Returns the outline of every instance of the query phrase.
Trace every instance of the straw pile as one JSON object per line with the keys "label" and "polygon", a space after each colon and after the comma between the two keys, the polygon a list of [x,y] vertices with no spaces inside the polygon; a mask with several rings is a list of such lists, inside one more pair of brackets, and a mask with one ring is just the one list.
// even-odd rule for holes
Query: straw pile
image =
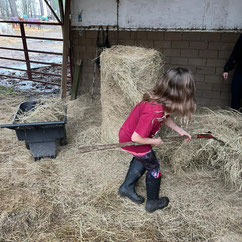
{"label": "straw pile", "polygon": [[[92,104],[88,96],[83,96],[73,101],[67,101],[68,121],[66,126],[67,132],[68,145],[61,147],[55,160],[45,158],[36,163],[30,155],[23,142],[19,142],[14,131],[7,129],[1,130],[0,135],[0,241],[27,241],[31,242],[50,241],[128,241],[142,242],[153,241],[230,241],[237,242],[241,241],[241,216],[242,197],[233,190],[228,190],[213,169],[207,169],[208,163],[204,162],[195,170],[186,170],[179,176],[175,175],[169,164],[162,161],[160,162],[162,174],[161,194],[170,197],[170,204],[166,209],[150,214],[146,213],[143,205],[136,205],[128,200],[118,196],[117,191],[125,176],[132,156],[120,149],[82,154],[77,153],[77,147],[93,144],[101,143],[101,104],[98,98]],[[1,123],[9,123],[20,100],[0,98]],[[139,181],[137,189],[138,193],[146,197],[144,175]],[[201,121],[199,131],[207,131],[205,124]],[[197,152],[196,148],[191,147],[187,155],[193,152]],[[211,140],[204,140],[205,144],[210,144]],[[178,150],[181,144],[173,144]],[[197,125],[202,114],[198,114]],[[210,131],[214,132],[214,126],[210,126]],[[242,120],[235,117],[233,122]],[[218,122],[217,131],[221,128]],[[189,146],[196,143],[190,141]]]}
{"label": "straw pile", "polygon": [[52,97],[54,98],[43,99],[37,100],[37,104],[34,107],[34,108],[27,112],[25,110],[24,112],[20,110],[20,112],[17,116],[17,122],[20,123],[44,122],[61,121],[63,121],[65,114],[65,102],[59,98],[56,98]]}
{"label": "straw pile", "polygon": [[[167,158],[172,165],[175,172],[179,173],[189,168],[191,169],[208,166],[216,171],[218,176],[222,178],[226,183],[231,185],[240,191],[242,190],[242,115],[238,112],[230,110],[213,110],[206,108],[202,108],[195,114],[191,124],[187,127],[182,127],[190,132],[191,134],[204,133],[212,131],[213,136],[217,138],[219,141],[212,139],[208,140],[204,139],[197,139],[187,143],[180,144],[168,143],[158,150],[159,157],[164,160]],[[161,129],[159,134],[164,136],[166,130]]]}
{"label": "straw pile", "polygon": [[149,49],[131,46],[113,46],[112,48],[104,50],[101,55],[101,91],[102,113],[102,139],[106,142],[112,142],[117,141],[117,137],[118,131],[133,107],[141,100],[143,93],[153,87],[158,78],[161,76],[164,70],[164,61],[161,53],[153,49]]}

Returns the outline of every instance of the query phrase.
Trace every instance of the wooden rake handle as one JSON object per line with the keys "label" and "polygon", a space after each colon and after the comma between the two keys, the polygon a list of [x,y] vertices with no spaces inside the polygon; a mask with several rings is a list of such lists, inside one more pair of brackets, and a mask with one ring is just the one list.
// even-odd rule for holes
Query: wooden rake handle
{"label": "wooden rake handle", "polygon": [[[144,145],[133,142],[124,142],[126,143],[122,143],[104,144],[98,145],[82,146],[78,147],[78,153],[85,153],[95,151],[107,150],[112,149],[123,147],[134,146]],[[161,139],[166,142],[178,141],[182,141],[188,138],[187,136],[175,136],[171,137],[163,138]],[[214,139],[218,140],[213,136],[210,134],[212,133],[206,133],[202,134],[198,134],[192,135],[192,139],[198,139],[203,138],[210,139]]]}

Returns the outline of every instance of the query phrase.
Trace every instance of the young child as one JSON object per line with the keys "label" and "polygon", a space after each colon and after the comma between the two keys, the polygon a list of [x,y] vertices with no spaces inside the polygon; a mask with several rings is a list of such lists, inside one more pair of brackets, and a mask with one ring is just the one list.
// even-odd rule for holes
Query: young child
{"label": "young child", "polygon": [[134,202],[139,204],[144,202],[144,198],[136,193],[135,186],[140,177],[147,171],[146,178],[147,199],[145,209],[149,212],[153,212],[158,209],[162,209],[168,205],[169,201],[168,197],[163,197],[159,198],[159,194],[161,179],[161,173],[159,169],[159,163],[152,149],[151,145],[156,146],[160,146],[163,142],[161,138],[152,138],[157,132],[161,126],[161,124],[164,124],[175,131],[182,136],[187,136],[189,141],[191,139],[191,135],[175,124],[169,115],[173,114],[181,118],[186,117],[189,121],[195,109],[195,96],[194,98],[195,86],[194,79],[192,73],[186,69],[178,67],[169,69],[156,84],[155,86],[151,91],[144,94],[142,100],[132,111],[122,126],[119,132],[119,142],[122,143],[132,141],[143,145],[136,146],[122,147],[122,149],[126,150],[134,156],[132,160],[124,182],[119,189],[119,194],[130,199]]}

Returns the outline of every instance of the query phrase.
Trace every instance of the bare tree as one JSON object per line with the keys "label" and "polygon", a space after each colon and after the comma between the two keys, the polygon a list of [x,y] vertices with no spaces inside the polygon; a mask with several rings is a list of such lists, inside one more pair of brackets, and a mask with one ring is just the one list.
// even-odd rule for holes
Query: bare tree
{"label": "bare tree", "polygon": [[39,1],[40,8],[41,16],[44,16],[44,11],[43,2],[44,1],[40,0]]}
{"label": "bare tree", "polygon": [[22,3],[23,15],[28,15],[28,2],[26,0],[22,0]]}
{"label": "bare tree", "polygon": [[11,9],[11,13],[12,17],[18,17],[18,14],[16,5],[16,1],[14,0],[9,0],[10,7]]}
{"label": "bare tree", "polygon": [[11,16],[9,3],[8,0],[3,1],[5,2],[5,11],[6,15],[4,15],[8,18]]}
{"label": "bare tree", "polygon": [[6,0],[4,1],[5,0],[1,1],[0,2],[0,14],[1,12],[0,18],[5,18],[7,16],[6,11],[7,7],[6,9]]}
{"label": "bare tree", "polygon": [[21,3],[22,3],[23,15],[25,15],[33,17],[33,15],[37,14],[36,13],[36,9],[34,8],[36,8],[35,4],[36,6],[36,1],[28,0],[22,0]]}

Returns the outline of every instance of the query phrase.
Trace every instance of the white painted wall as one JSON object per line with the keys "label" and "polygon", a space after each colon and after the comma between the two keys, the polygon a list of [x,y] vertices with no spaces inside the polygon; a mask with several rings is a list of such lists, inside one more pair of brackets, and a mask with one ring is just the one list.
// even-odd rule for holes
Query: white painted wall
{"label": "white painted wall", "polygon": [[[117,7],[116,0],[72,0],[71,3],[72,26],[88,26],[109,25],[114,25],[116,24],[117,14]],[[78,22],[78,16],[82,11],[82,22]]]}
{"label": "white painted wall", "polygon": [[[119,7],[119,28],[138,29],[199,29],[213,30],[220,29],[242,29],[242,0],[149,0],[120,0]],[[116,0],[72,0],[72,26],[82,26],[115,25],[117,24],[117,5]],[[78,15],[82,9],[82,22],[78,22]]]}

